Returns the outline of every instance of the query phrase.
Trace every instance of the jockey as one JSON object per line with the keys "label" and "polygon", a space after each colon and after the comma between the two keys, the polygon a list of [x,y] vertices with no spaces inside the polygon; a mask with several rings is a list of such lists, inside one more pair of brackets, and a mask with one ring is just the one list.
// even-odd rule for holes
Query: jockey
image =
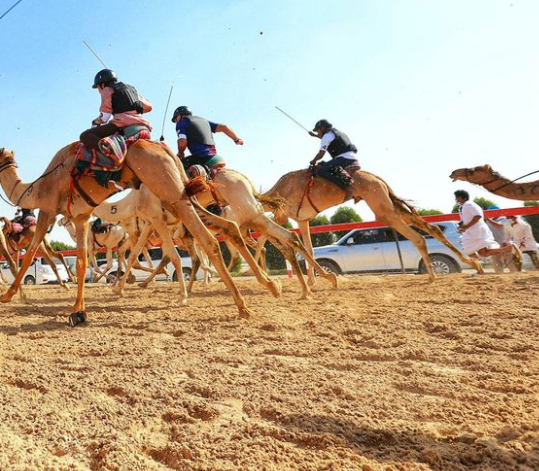
{"label": "jockey", "polygon": [[36,224],[35,214],[33,209],[19,208],[16,213],[16,217],[12,221],[12,229],[11,236],[15,243],[18,243],[21,233],[27,228],[31,226]]}
{"label": "jockey", "polygon": [[[223,158],[217,154],[213,134],[217,132],[223,132],[238,145],[242,145],[245,143],[229,127],[223,124],[214,123],[200,117],[193,116],[191,110],[186,106],[180,106],[173,112],[172,122],[176,124],[178,151],[178,155],[186,170],[193,165],[200,165],[212,168],[224,167],[225,163]],[[187,147],[192,155],[185,157],[185,151]]]}
{"label": "jockey", "polygon": [[333,127],[331,123],[324,119],[320,119],[315,125],[312,132],[309,132],[310,136],[321,138],[321,144],[320,149],[316,156],[310,161],[310,165],[314,166],[318,161],[322,159],[327,151],[331,156],[332,160],[321,163],[325,171],[338,166],[345,168],[353,165],[359,167],[359,164],[356,156],[357,150],[356,146],[352,143],[346,134]]}
{"label": "jockey", "polygon": [[100,115],[92,121],[92,128],[85,131],[80,135],[80,140],[89,148],[99,150],[99,141],[103,138],[111,135],[123,128],[133,125],[141,125],[147,127],[151,131],[150,123],[142,117],[142,113],[149,113],[152,109],[152,105],[146,99],[139,95],[137,91],[133,86],[119,82],[116,73],[109,69],[103,69],[95,75],[93,88],[97,88],[101,97]]}

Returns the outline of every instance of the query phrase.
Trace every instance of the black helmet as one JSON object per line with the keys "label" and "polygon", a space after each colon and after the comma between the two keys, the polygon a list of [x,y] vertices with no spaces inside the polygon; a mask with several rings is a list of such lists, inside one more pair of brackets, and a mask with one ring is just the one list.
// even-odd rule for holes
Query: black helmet
{"label": "black helmet", "polygon": [[318,121],[317,121],[313,129],[313,131],[316,131],[319,127],[326,128],[331,128],[332,126],[332,124],[328,121],[326,119],[322,119]]}
{"label": "black helmet", "polygon": [[111,82],[117,82],[118,78],[116,74],[113,70],[109,69],[103,69],[97,73],[94,79],[94,84],[92,88],[97,88],[98,84],[103,84]]}
{"label": "black helmet", "polygon": [[185,115],[189,116],[193,114],[192,113],[188,106],[182,105],[184,106],[180,106],[177,108],[176,109],[173,114],[172,121],[174,123],[176,119],[179,115]]}

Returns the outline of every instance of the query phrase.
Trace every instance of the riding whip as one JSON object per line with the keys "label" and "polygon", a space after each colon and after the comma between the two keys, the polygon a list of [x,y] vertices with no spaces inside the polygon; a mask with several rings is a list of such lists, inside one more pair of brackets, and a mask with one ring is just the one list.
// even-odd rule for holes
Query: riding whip
{"label": "riding whip", "polygon": [[20,3],[21,3],[22,0],[18,0],[13,6],[8,9],[5,13],[0,16],[0,21],[5,16]]}
{"label": "riding whip", "polygon": [[294,122],[303,129],[309,133],[311,132],[300,123],[284,111],[280,108],[277,106],[274,107],[277,109],[286,116]]}
{"label": "riding whip", "polygon": [[173,88],[173,84],[172,83],[170,90],[167,102],[163,120],[161,138],[160,136],[160,141],[162,142],[165,140],[164,135],[164,129],[165,125],[166,117],[167,114]]}
{"label": "riding whip", "polygon": [[101,63],[107,70],[108,68],[107,66],[101,59],[93,50],[88,44],[87,42],[83,40],[83,42],[90,51]]}

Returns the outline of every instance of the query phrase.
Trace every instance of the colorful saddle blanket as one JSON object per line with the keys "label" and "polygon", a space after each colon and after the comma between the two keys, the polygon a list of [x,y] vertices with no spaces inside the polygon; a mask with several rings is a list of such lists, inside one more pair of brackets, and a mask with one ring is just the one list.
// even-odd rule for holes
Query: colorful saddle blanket
{"label": "colorful saddle blanket", "polygon": [[338,186],[343,189],[346,189],[350,185],[352,181],[352,177],[344,167],[338,166],[333,167],[329,168],[323,166],[319,166],[314,169],[315,175],[325,178]]}
{"label": "colorful saddle blanket", "polygon": [[76,161],[74,170],[72,174],[73,178],[79,178],[82,176],[94,176],[101,185],[106,187],[109,180],[119,181],[121,172],[127,151],[128,147],[139,139],[151,139],[150,131],[145,126],[137,125],[133,125],[122,129],[113,135],[103,138],[99,143],[100,152],[89,148],[80,142],[76,149]]}

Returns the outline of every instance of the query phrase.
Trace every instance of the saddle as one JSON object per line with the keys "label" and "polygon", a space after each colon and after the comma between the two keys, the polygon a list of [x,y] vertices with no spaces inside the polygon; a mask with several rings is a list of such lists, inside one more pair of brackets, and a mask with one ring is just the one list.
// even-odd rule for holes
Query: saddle
{"label": "saddle", "polygon": [[145,126],[137,125],[133,125],[121,129],[113,135],[103,138],[99,143],[99,151],[87,147],[83,144],[79,143],[76,148],[76,159],[75,166],[72,173],[72,178],[79,179],[83,176],[93,176],[100,185],[104,187],[108,187],[108,181],[119,181],[121,176],[121,172],[125,159],[128,148],[139,139],[151,139],[150,131]]}
{"label": "saddle", "polygon": [[222,159],[213,167],[209,167],[208,165],[196,164],[190,166],[185,170],[189,178],[189,182],[186,187],[187,194],[194,195],[198,192],[209,190],[212,194],[214,201],[206,207],[207,211],[218,216],[222,215],[223,208],[218,199],[215,187],[220,185],[213,183],[213,177],[224,168],[225,164],[224,159]]}
{"label": "saddle", "polygon": [[345,168],[341,166],[337,166],[328,168],[323,165],[314,167],[313,172],[314,175],[319,176],[328,180],[340,187],[341,189],[345,189],[351,185],[353,179],[347,169],[357,168],[356,164],[352,165]]}

